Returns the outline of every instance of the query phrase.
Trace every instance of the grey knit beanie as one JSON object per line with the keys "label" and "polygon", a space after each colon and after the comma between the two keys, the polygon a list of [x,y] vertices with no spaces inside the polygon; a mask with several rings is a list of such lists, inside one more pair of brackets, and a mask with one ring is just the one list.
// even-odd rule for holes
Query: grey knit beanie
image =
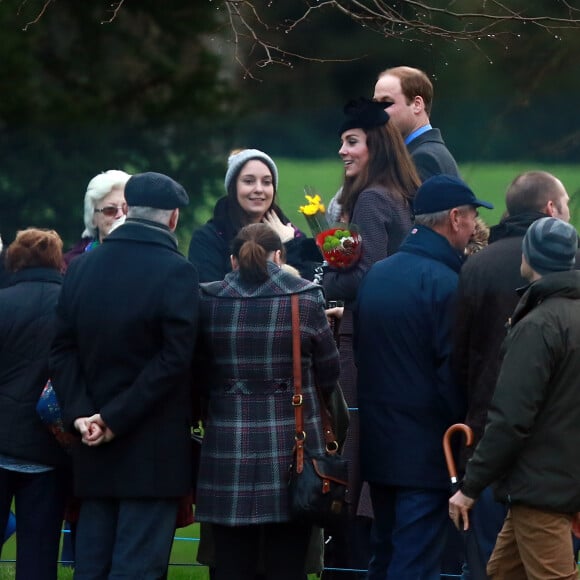
{"label": "grey knit beanie", "polygon": [[570,270],[575,266],[575,257],[578,246],[578,236],[574,227],[568,223],[556,218],[544,217],[532,223],[525,234],[522,244],[522,251],[527,262],[537,273],[544,275],[554,272]]}
{"label": "grey knit beanie", "polygon": [[231,155],[228,159],[228,167],[224,182],[227,191],[230,184],[237,176],[239,172],[247,161],[254,159],[257,159],[264,162],[269,168],[272,174],[275,192],[278,190],[278,169],[272,158],[262,151],[255,149],[244,149],[239,152]]}

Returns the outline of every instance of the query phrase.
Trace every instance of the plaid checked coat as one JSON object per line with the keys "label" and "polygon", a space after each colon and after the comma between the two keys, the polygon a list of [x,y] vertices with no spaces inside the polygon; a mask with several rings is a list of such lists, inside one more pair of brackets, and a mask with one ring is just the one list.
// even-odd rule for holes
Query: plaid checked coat
{"label": "plaid checked coat", "polygon": [[263,285],[248,287],[242,283],[237,272],[230,272],[223,281],[202,284],[200,292],[200,332],[198,340],[198,368],[203,373],[197,377],[209,401],[197,488],[196,520],[232,526],[289,521],[287,494],[288,469],[292,459],[295,429],[294,410],[291,404],[293,388],[291,315],[291,294],[299,292],[305,429],[307,446],[317,453],[324,449],[319,407],[315,384],[324,392],[331,392],[338,381],[339,365],[337,349],[324,312],[325,303],[319,286],[288,273],[269,263],[271,277]]}

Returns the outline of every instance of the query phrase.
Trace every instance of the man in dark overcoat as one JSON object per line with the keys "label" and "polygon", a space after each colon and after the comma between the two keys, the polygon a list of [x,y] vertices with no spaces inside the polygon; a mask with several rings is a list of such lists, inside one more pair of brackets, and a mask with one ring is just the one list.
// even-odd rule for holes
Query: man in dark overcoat
{"label": "man in dark overcoat", "polygon": [[[468,259],[461,271],[458,288],[458,299],[455,335],[455,362],[459,381],[467,387],[467,412],[465,421],[474,431],[474,443],[469,452],[465,452],[463,462],[470,456],[483,434],[490,405],[499,373],[501,363],[500,348],[506,335],[506,325],[520,298],[517,289],[527,285],[520,272],[522,241],[529,226],[537,220],[547,216],[570,221],[569,196],[563,184],[555,175],[542,171],[528,171],[516,176],[507,189],[505,196],[507,215],[496,225],[491,228],[488,246]],[[506,515],[506,507],[494,500],[492,489],[488,488],[482,493],[470,517],[471,540],[477,548],[467,551],[467,563],[471,569],[485,569]]]}
{"label": "man in dark overcoat", "polygon": [[128,208],[126,223],[110,234],[101,246],[72,262],[67,272],[57,309],[58,323],[50,361],[54,386],[62,406],[66,425],[81,435],[73,451],[75,493],[82,501],[77,533],[75,579],[134,578],[152,579],[163,577],[167,569],[180,497],[188,494],[191,484],[190,448],[191,400],[190,370],[196,335],[198,300],[198,277],[195,269],[178,251],[174,233],[181,209],[190,201],[184,188],[166,175],[150,172],[131,176],[124,189]]}
{"label": "man in dark overcoat", "polygon": [[475,228],[478,206],[493,207],[488,202],[478,200],[466,184],[456,177],[438,175],[426,180],[418,190],[414,201],[415,225],[397,253],[373,265],[363,280],[358,291],[354,330],[355,359],[358,367],[358,389],[360,421],[360,451],[362,478],[369,482],[374,518],[371,538],[372,557],[369,565],[368,580],[414,579],[439,580],[448,526],[447,507],[449,481],[442,448],[442,440],[445,430],[464,416],[465,410],[462,390],[451,370],[452,332],[456,290],[465,248]]}

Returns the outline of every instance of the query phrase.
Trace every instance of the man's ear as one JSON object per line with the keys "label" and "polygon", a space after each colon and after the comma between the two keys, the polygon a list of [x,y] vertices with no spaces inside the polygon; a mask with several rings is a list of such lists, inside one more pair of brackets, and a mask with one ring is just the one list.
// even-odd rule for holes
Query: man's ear
{"label": "man's ear", "polygon": [[546,205],[543,213],[550,217],[556,217],[558,213],[558,211],[555,204],[553,200],[549,200]]}
{"label": "man's ear", "polygon": [[179,209],[177,208],[172,211],[169,222],[168,226],[171,231],[174,232],[177,226],[177,225],[179,218]]}
{"label": "man's ear", "polygon": [[419,113],[425,110],[425,107],[423,99],[421,96],[415,96],[413,100],[413,112],[415,113]]}
{"label": "man's ear", "polygon": [[449,212],[449,222],[451,227],[453,231],[458,231],[459,229],[459,222],[460,212],[458,208],[452,208]]}

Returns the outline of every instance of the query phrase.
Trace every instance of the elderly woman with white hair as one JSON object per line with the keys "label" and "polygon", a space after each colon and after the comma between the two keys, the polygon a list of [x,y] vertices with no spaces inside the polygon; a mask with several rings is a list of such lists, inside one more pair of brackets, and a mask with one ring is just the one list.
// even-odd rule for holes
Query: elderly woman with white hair
{"label": "elderly woman with white hair", "polygon": [[124,222],[126,213],[126,206],[124,194],[124,187],[130,176],[127,172],[119,170],[108,170],[93,177],[88,184],[84,199],[84,221],[85,227],[80,240],[72,249],[65,253],[64,258],[67,267],[71,260],[101,243],[106,236],[116,227]]}

